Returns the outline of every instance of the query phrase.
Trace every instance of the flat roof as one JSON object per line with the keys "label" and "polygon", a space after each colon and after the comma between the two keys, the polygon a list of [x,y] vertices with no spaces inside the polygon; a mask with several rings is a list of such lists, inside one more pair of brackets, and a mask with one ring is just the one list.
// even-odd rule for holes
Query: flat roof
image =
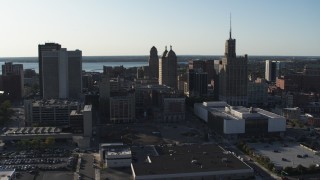
{"label": "flat roof", "polygon": [[32,106],[36,107],[39,106],[77,106],[81,104],[78,101],[74,100],[75,101],[69,100],[52,99],[48,99],[50,100],[32,100],[31,103],[32,101]]}
{"label": "flat roof", "polygon": [[83,111],[91,111],[92,107],[92,105],[85,105]]}
{"label": "flat roof", "polygon": [[115,145],[113,146],[109,146],[106,148],[106,152],[105,152],[107,156],[122,155],[130,155],[131,153],[130,147],[127,145]]}
{"label": "flat roof", "polygon": [[[220,116],[226,119],[227,120],[233,120],[250,119],[254,118],[259,119],[266,118],[270,119],[281,118],[285,119],[284,117],[268,111],[258,108],[253,108],[253,113],[250,112],[250,108],[246,108],[241,106],[231,107],[230,105],[230,111],[234,111],[232,112],[228,112],[225,107],[206,107],[207,110],[211,113],[215,115]],[[237,115],[235,114],[233,113],[237,113]],[[241,117],[242,115],[242,119]]]}
{"label": "flat roof", "polygon": [[[155,152],[151,153],[147,153],[148,151],[152,152],[152,148],[138,147],[132,147],[132,153],[136,156],[137,160],[136,162],[132,162],[134,173],[138,176],[146,175],[169,174],[186,173],[209,172],[222,171],[237,170],[248,170],[253,172],[252,168],[240,160],[232,154],[223,150],[223,149],[218,146],[214,144],[190,144],[188,145],[170,146],[166,145],[160,146],[155,146]],[[144,152],[146,148],[147,152]]]}
{"label": "flat roof", "polygon": [[36,134],[40,134],[57,133],[61,133],[61,129],[56,127],[20,127],[22,128],[15,127],[11,127],[13,128],[8,128],[7,131],[4,132],[3,135],[16,135],[29,134],[27,135]]}
{"label": "flat roof", "polygon": [[8,180],[8,175],[10,177],[14,174],[15,170],[4,170],[0,169],[0,180]]}

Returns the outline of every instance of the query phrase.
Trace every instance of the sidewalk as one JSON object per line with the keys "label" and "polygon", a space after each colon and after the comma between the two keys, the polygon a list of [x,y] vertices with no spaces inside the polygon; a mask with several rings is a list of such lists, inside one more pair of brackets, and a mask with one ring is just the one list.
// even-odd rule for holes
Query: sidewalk
{"label": "sidewalk", "polygon": [[79,155],[77,164],[76,171],[74,173],[74,180],[78,180],[80,169],[81,163],[82,155],[80,152]]}

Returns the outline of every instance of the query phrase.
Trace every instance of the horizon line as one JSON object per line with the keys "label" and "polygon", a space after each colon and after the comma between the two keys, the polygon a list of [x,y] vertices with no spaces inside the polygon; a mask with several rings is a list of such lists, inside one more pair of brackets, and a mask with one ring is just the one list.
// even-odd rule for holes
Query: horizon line
{"label": "horizon line", "polygon": [[[248,55],[247,53],[248,57],[253,56],[255,57],[260,56],[266,56],[273,57],[271,56],[282,57],[320,57],[320,55]],[[88,55],[86,56],[87,55],[81,57],[131,57],[129,56],[134,57],[144,56],[148,57],[150,55]],[[0,59],[9,58],[38,58],[38,56],[12,56],[8,57],[5,56],[1,57],[0,58]],[[182,56],[219,56],[224,57],[224,55],[212,55],[188,54],[183,54],[181,55],[177,55],[177,57]],[[242,54],[244,55],[236,55],[238,56],[242,56],[247,54]],[[159,57],[161,56],[160,54]]]}

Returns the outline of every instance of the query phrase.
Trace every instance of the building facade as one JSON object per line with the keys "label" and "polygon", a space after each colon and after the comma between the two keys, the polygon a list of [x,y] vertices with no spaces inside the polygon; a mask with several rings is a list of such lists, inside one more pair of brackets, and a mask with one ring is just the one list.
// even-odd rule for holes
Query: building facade
{"label": "building facade", "polygon": [[42,83],[42,87],[40,87],[42,90],[43,98],[48,99],[52,98],[56,99],[60,98],[61,99],[66,99],[68,98],[75,99],[79,98],[82,92],[82,53],[80,50],[72,51],[68,51],[64,48],[56,51],[42,51]]}
{"label": "building facade", "polygon": [[61,45],[56,43],[46,43],[44,44],[39,44],[38,47],[38,55],[39,71],[39,81],[40,93],[40,97],[43,97],[43,89],[40,87],[43,87],[42,83],[43,81],[42,76],[43,78],[42,67],[42,53],[45,51],[59,50],[61,49]]}
{"label": "building facade", "polygon": [[150,54],[148,62],[149,62],[149,78],[152,79],[158,79],[159,77],[159,59],[157,49],[153,46],[150,51]]}
{"label": "building facade", "polygon": [[163,114],[161,119],[160,122],[170,122],[168,123],[176,122],[180,122],[185,120],[185,98],[183,97],[167,97],[163,99]]}
{"label": "building facade", "polygon": [[219,133],[232,136],[246,135],[247,136],[266,136],[275,134],[280,135],[286,131],[286,121],[285,117],[281,116],[259,108],[246,108],[242,106],[231,106],[224,102],[205,102],[201,103],[196,103],[194,106],[194,111],[197,116],[205,122],[206,122],[211,129]]}
{"label": "building facade", "polygon": [[135,120],[135,98],[134,93],[126,93],[124,94],[114,95],[110,97],[110,106],[109,104],[110,110],[110,122],[115,123],[127,123],[134,122]]}
{"label": "building facade", "polygon": [[208,85],[207,81],[208,77],[208,73],[206,72],[204,72],[200,69],[189,69],[188,72],[188,88],[187,93],[186,95],[190,97],[197,96],[207,96],[208,92]]}
{"label": "building facade", "polygon": [[25,100],[24,106],[25,108],[25,116],[26,124],[30,126],[34,125],[51,126],[70,126],[70,114],[72,110],[79,110],[80,108],[80,103],[76,101],[58,100],[50,99],[52,100]]}
{"label": "building facade", "polygon": [[247,87],[248,93],[247,92],[248,97],[248,106],[259,107],[268,105],[268,85],[265,80],[265,79],[258,78],[255,80],[250,80],[248,83],[248,89]]}
{"label": "building facade", "polygon": [[5,63],[2,67],[2,75],[0,79],[0,90],[4,91],[3,93],[10,99],[14,101],[17,100],[21,100],[21,99],[24,95],[24,78],[23,65],[21,64],[14,64],[11,62],[5,62]]}
{"label": "building facade", "polygon": [[174,89],[177,89],[177,57],[175,53],[172,49],[172,46],[170,46],[170,51],[165,50],[159,62],[159,84],[168,86]]}
{"label": "building facade", "polygon": [[231,38],[231,29],[230,31],[230,35],[229,39],[225,42],[225,55],[221,62],[219,69],[219,100],[224,101],[231,105],[242,106],[247,106],[247,84],[248,80],[247,69],[248,58],[247,55],[238,57],[236,57],[236,40]]}
{"label": "building facade", "polygon": [[266,60],[265,63],[265,79],[270,82],[276,82],[276,77],[278,77],[277,68],[277,63],[276,61]]}

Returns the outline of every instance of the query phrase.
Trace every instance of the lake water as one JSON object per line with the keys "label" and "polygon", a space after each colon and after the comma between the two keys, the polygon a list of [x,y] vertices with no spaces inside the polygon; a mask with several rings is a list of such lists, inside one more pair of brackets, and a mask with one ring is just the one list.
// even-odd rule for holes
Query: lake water
{"label": "lake water", "polygon": [[[132,61],[134,62],[83,62],[82,65],[82,69],[86,71],[87,72],[103,72],[103,66],[124,66],[125,68],[136,67],[147,66],[148,64],[148,62],[138,62]],[[39,69],[38,64],[37,62],[16,62],[12,61],[14,65],[15,64],[23,64],[23,68],[26,69],[34,69],[38,74]],[[0,62],[1,67],[5,62]],[[2,68],[0,68],[0,74],[2,74]]]}

